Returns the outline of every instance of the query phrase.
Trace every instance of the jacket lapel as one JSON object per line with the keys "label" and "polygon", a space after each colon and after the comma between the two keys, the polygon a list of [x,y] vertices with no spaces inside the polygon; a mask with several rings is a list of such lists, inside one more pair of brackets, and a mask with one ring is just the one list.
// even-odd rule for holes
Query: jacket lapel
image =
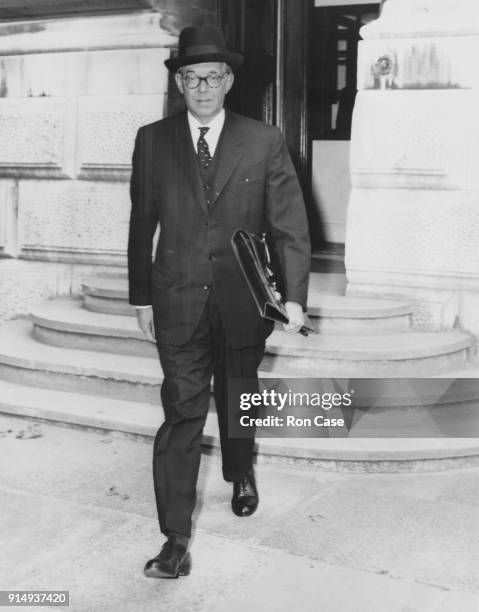
{"label": "jacket lapel", "polygon": [[215,190],[212,202],[214,204],[223,190],[241,158],[243,150],[243,140],[242,135],[237,126],[236,116],[226,110],[225,122],[220,140],[221,147],[219,151],[219,155],[215,185]]}

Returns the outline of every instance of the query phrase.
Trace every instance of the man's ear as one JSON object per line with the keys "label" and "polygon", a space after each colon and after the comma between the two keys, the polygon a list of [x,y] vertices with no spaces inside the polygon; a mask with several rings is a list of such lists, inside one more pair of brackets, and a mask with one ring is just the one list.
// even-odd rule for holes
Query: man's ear
{"label": "man's ear", "polygon": [[178,88],[181,93],[184,94],[184,87],[182,79],[182,76],[180,72],[176,72],[175,75],[175,81]]}
{"label": "man's ear", "polygon": [[234,82],[234,75],[231,71],[231,73],[228,73],[225,91],[225,94],[229,92]]}

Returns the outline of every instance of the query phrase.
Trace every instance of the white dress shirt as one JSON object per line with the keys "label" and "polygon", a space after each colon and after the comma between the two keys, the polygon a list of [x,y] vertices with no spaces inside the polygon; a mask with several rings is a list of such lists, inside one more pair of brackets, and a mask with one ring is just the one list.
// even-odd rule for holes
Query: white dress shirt
{"label": "white dress shirt", "polygon": [[213,157],[222,131],[225,119],[225,110],[223,109],[207,124],[201,124],[188,110],[187,114],[188,122],[195,151],[197,154],[197,142],[200,136],[199,128],[204,127],[208,127],[209,129],[204,138],[207,142],[211,157]]}
{"label": "white dress shirt", "polygon": [[[199,127],[208,127],[210,128],[205,135],[205,139],[208,145],[209,150],[212,157],[214,156],[225,120],[225,110],[221,108],[221,111],[212,119],[210,123],[203,125],[188,111],[187,116],[189,126],[195,152],[197,153],[197,142],[200,136]],[[149,304],[144,306],[136,306],[136,308],[150,308]]]}

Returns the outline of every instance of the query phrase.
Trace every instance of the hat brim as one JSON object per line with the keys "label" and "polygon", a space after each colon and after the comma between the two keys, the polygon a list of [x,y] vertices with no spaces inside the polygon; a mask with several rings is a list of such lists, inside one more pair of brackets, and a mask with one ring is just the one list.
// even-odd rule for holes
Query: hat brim
{"label": "hat brim", "polygon": [[175,71],[184,66],[208,62],[224,62],[228,64],[233,71],[239,68],[243,64],[244,58],[241,54],[233,52],[219,52],[215,53],[203,54],[178,57],[172,57],[164,61],[166,67],[171,71]]}

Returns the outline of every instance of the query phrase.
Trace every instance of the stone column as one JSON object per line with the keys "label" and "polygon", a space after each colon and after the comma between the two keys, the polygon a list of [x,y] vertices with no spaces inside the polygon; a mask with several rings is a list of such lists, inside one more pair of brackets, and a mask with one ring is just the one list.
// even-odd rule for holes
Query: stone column
{"label": "stone column", "polygon": [[358,62],[358,94],[354,111],[350,162],[352,186],[347,222],[346,259],[348,294],[403,298],[413,303],[415,324],[426,329],[448,329],[457,324],[479,336],[479,68],[479,4],[474,0],[387,0],[379,19],[362,28]]}

